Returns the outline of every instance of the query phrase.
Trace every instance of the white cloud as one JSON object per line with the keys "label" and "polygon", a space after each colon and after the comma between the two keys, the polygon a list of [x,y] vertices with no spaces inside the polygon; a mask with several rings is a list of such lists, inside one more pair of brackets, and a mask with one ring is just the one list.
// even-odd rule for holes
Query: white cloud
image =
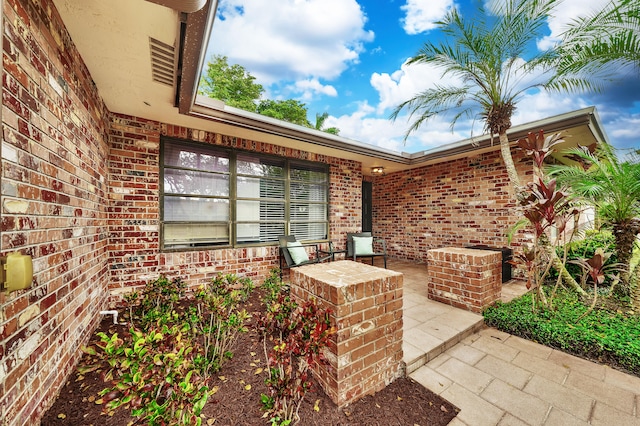
{"label": "white cloud", "polygon": [[430,31],[436,27],[435,22],[443,18],[446,13],[454,6],[454,0],[406,0],[406,4],[400,7],[406,14],[402,20],[403,28],[407,34],[417,34]]}
{"label": "white cloud", "polygon": [[430,121],[428,125],[423,126],[414,133],[405,141],[404,137],[409,124],[407,115],[402,115],[394,122],[383,116],[376,114],[377,109],[363,101],[354,113],[336,117],[330,116],[326,122],[326,127],[336,127],[340,129],[340,136],[373,145],[396,151],[415,152],[425,150],[439,146],[445,143],[455,142],[470,136],[470,131],[464,122],[453,134],[450,128],[450,122],[443,117],[437,117]]}
{"label": "white cloud", "polygon": [[442,85],[456,85],[460,84],[457,80],[449,76],[445,77],[442,76],[443,70],[432,65],[424,64],[413,64],[408,66],[406,62],[402,64],[400,69],[390,73],[373,73],[370,79],[371,85],[378,93],[380,101],[376,108],[378,113],[383,113],[390,110],[419,93],[431,87],[434,87],[436,83]]}
{"label": "white cloud", "polygon": [[609,114],[602,114],[607,130],[608,136],[614,141],[613,144],[617,149],[640,149],[640,145],[637,128],[640,128],[640,112],[619,112],[613,116],[609,117]]}
{"label": "white cloud", "polygon": [[220,0],[219,5],[219,16],[212,30],[212,43],[208,52],[229,56],[229,63],[238,63],[244,67],[264,86],[279,81],[307,80],[312,78],[329,80],[338,77],[351,63],[357,63],[365,42],[373,41],[373,33],[364,29],[366,17],[356,0],[280,0],[276,8],[272,0]]}
{"label": "white cloud", "polygon": [[564,94],[552,93],[541,91],[527,94],[518,102],[516,110],[512,118],[512,125],[516,125],[528,123],[590,106],[582,98]]}
{"label": "white cloud", "polygon": [[299,94],[299,98],[303,101],[311,100],[319,95],[323,95],[332,97],[336,97],[338,94],[336,89],[331,85],[323,85],[315,78],[309,78],[311,79],[299,80],[294,83],[294,84],[287,86],[287,90],[295,94]]}

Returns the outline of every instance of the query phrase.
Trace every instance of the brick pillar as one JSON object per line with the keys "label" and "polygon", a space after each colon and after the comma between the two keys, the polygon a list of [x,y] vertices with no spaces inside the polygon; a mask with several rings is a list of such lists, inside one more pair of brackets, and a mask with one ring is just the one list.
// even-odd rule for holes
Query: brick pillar
{"label": "brick pillar", "polygon": [[295,298],[305,300],[315,297],[322,308],[332,310],[332,317],[338,330],[324,354],[330,365],[320,365],[315,375],[327,395],[340,407],[347,405],[366,395],[378,392],[403,374],[402,329],[402,291],[403,277],[401,273],[347,260],[310,265],[291,269],[291,293]]}
{"label": "brick pillar", "polygon": [[484,309],[500,299],[501,291],[501,267],[502,257],[501,252],[495,251],[449,247],[429,250],[427,254],[428,264],[428,294],[430,299],[474,312],[480,313]]}

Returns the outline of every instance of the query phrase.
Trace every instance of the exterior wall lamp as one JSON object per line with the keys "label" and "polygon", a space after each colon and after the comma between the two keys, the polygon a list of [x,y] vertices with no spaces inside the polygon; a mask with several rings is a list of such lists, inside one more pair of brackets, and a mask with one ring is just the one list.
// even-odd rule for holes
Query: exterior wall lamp
{"label": "exterior wall lamp", "polygon": [[384,167],[380,166],[375,166],[377,167],[372,167],[371,170],[372,175],[379,176],[381,176],[385,174],[384,171]]}

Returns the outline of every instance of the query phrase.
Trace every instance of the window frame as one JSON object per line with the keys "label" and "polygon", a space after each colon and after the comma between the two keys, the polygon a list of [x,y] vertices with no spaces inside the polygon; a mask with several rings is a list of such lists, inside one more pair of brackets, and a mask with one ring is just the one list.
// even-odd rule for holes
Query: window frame
{"label": "window frame", "polygon": [[[247,173],[238,173],[238,156],[247,156],[274,162],[283,162],[284,166],[282,181],[284,181],[284,235],[290,235],[292,222],[298,224],[306,222],[298,220],[292,221],[290,213],[292,204],[301,202],[291,197],[291,182],[301,183],[292,178],[291,171],[296,166],[302,168],[306,167],[324,174],[325,178],[321,185],[325,186],[324,201],[307,200],[309,204],[324,206],[324,220],[315,219],[307,221],[310,225],[315,224],[323,224],[325,228],[325,238],[319,239],[303,240],[307,242],[322,242],[329,241],[330,235],[330,168],[328,164],[246,150],[163,136],[160,141],[159,172],[159,243],[161,252],[171,252],[209,250],[232,248],[271,246],[279,241],[253,242],[243,243],[238,241],[238,225],[256,222],[238,219],[237,202],[250,200],[253,197],[238,197],[237,183],[239,176],[247,178]],[[165,153],[167,144],[177,144],[196,149],[209,151],[213,155],[223,155],[229,159],[229,168],[228,175],[229,179],[228,197],[208,196],[204,198],[227,199],[229,204],[229,221],[166,221],[164,208],[165,204],[165,168],[176,169],[182,168],[165,165]],[[213,224],[228,224],[228,242],[217,244],[203,244],[166,245],[165,240],[165,225],[174,223]],[[253,200],[264,200],[268,201],[272,199],[260,197]],[[269,179],[277,179],[270,177],[265,177]],[[309,185],[319,184],[315,182]],[[269,223],[274,221],[265,220]]]}

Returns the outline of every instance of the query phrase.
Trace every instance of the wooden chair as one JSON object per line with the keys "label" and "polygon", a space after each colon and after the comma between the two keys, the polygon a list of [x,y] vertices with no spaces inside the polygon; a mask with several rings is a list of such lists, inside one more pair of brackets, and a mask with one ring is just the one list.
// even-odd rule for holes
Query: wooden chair
{"label": "wooden chair", "polygon": [[371,258],[371,263],[373,266],[375,257],[383,257],[385,270],[387,267],[387,259],[386,244],[384,239],[372,236],[371,232],[363,232],[359,233],[347,233],[347,259],[351,258],[355,261],[359,258]]}
{"label": "wooden chair", "polygon": [[331,255],[323,254],[319,247],[319,243],[311,243],[303,244],[297,241],[296,237],[292,235],[279,236],[279,257],[280,273],[282,278],[282,270],[304,265],[322,262],[331,258]]}

